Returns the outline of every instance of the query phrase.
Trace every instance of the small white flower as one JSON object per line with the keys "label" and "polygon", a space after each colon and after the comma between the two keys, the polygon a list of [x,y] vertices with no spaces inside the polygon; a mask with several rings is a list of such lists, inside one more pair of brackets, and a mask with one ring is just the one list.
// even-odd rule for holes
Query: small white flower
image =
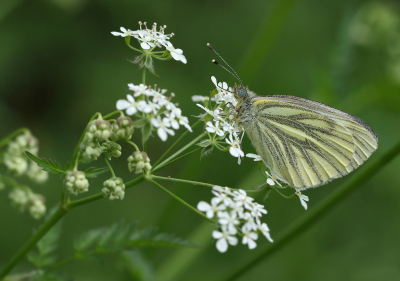
{"label": "small white flower", "polygon": [[299,198],[301,203],[305,210],[307,210],[307,205],[306,201],[310,201],[309,200],[308,196],[304,195],[299,191],[296,191],[295,193]]}
{"label": "small white flower", "polygon": [[251,231],[253,230],[254,231],[258,229],[258,226],[255,220],[255,216],[254,218],[251,214],[252,213],[246,212],[243,215],[243,219],[247,221],[246,222],[243,226],[242,228]]}
{"label": "small white flower", "polygon": [[264,214],[267,214],[267,211],[266,211],[264,206],[260,204],[259,204],[256,202],[254,202],[252,206],[253,207],[251,211],[252,216],[257,217],[261,217],[263,213]]}
{"label": "small white flower", "polygon": [[206,130],[211,133],[215,133],[219,136],[224,136],[224,134],[225,134],[223,130],[222,131],[219,125],[219,121],[215,121],[215,125],[210,121],[209,121],[205,124],[207,125]]}
{"label": "small white flower", "polygon": [[162,141],[166,141],[169,133],[172,137],[175,134],[173,130],[168,128],[170,125],[169,121],[167,118],[163,118],[162,121],[160,116],[157,116],[157,120],[156,118],[152,118],[151,121],[152,125],[157,128],[157,133],[158,135]]}
{"label": "small white flower", "polygon": [[234,191],[234,196],[235,194],[234,201],[239,202],[241,202],[244,207],[249,210],[252,210],[252,207],[254,198],[247,196],[247,194],[244,190],[240,189],[238,190],[240,191]]}
{"label": "small white flower", "polygon": [[146,50],[151,48],[156,46],[155,45],[153,42],[151,42],[153,39],[148,32],[144,30],[141,30],[136,33],[140,36],[134,36],[141,42],[140,44],[142,48]]}
{"label": "small white flower", "polygon": [[219,198],[214,197],[214,198],[211,199],[211,205],[206,202],[202,201],[198,203],[197,208],[199,210],[206,213],[206,216],[209,218],[213,218],[215,213],[217,213],[217,214],[221,211],[225,210],[226,208],[227,207],[223,204],[217,205],[221,202]]}
{"label": "small white flower", "polygon": [[232,138],[232,134],[229,135],[229,141],[226,137],[225,141],[231,146],[229,149],[230,154],[233,156],[238,158],[238,164],[240,164],[241,158],[242,157],[244,157],[244,153],[241,149],[239,143],[239,142],[237,139],[233,140]]}
{"label": "small white flower", "polygon": [[128,36],[132,36],[135,32],[132,31],[128,29],[127,31],[124,27],[120,27],[120,29],[122,32],[123,33],[119,32],[111,32],[112,35],[117,36],[125,37]]}
{"label": "small white flower", "polygon": [[242,243],[244,244],[248,244],[249,249],[253,249],[256,248],[257,245],[255,241],[256,240],[258,239],[258,234],[247,229],[243,227],[242,230],[244,237],[243,235]]}
{"label": "small white flower", "polygon": [[143,94],[144,96],[147,92],[147,95],[151,95],[152,91],[147,91],[148,87],[147,86],[143,84],[135,85],[133,83],[129,83],[131,84],[128,84],[129,90],[131,90],[135,92],[134,95],[134,97],[137,97]]}
{"label": "small white flower", "polygon": [[167,42],[167,44],[166,48],[170,53],[173,58],[178,61],[182,61],[185,65],[187,62],[187,61],[184,55],[183,56],[183,51],[180,49],[175,49],[171,43],[169,42]]}
{"label": "small white flower", "polygon": [[222,226],[221,228],[222,232],[215,230],[213,231],[212,235],[214,239],[218,239],[216,246],[217,250],[222,253],[226,252],[228,248],[228,244],[233,245],[231,246],[236,246],[238,242],[238,239],[234,236],[230,236],[236,234],[236,230],[234,227],[234,232],[228,230],[226,226]]}
{"label": "small white flower", "polygon": [[138,107],[139,110],[145,113],[150,113],[157,114],[157,112],[161,107],[160,105],[149,101],[146,103],[140,103]]}
{"label": "small white flower", "polygon": [[233,233],[235,232],[236,234],[236,230],[235,225],[239,225],[240,222],[239,221],[237,218],[237,213],[233,210],[228,213],[229,212],[221,212],[217,215],[221,218],[218,221],[221,225],[226,226],[228,227],[229,232]]}
{"label": "small white flower", "polygon": [[174,113],[174,112],[169,113],[167,112],[166,111],[165,115],[171,125],[172,128],[176,130],[180,129],[179,128],[179,124],[177,120],[175,119],[176,117]]}
{"label": "small white flower", "polygon": [[227,206],[231,206],[230,205],[232,201],[232,199],[224,192],[218,192],[213,190],[212,193],[218,198],[219,198],[220,201]]}
{"label": "small white flower", "polygon": [[256,154],[250,153],[248,153],[247,155],[246,153],[246,157],[250,158],[254,158],[254,161],[262,161],[262,160],[261,156]]}
{"label": "small white flower", "polygon": [[126,114],[130,116],[136,113],[137,112],[139,107],[144,107],[146,103],[147,102],[143,101],[136,102],[132,95],[128,94],[127,96],[127,100],[118,100],[116,104],[116,108],[119,110],[126,110]]}
{"label": "small white flower", "polygon": [[269,231],[270,233],[270,231],[266,223],[261,223],[263,224],[259,225],[259,229],[266,238],[272,243],[273,241],[271,237]]}
{"label": "small white flower", "polygon": [[193,95],[192,97],[192,101],[195,102],[204,102],[209,100],[209,97],[207,96]]}
{"label": "small white flower", "polygon": [[175,114],[177,119],[178,119],[179,123],[180,124],[184,126],[191,132],[192,132],[192,128],[190,127],[189,122],[187,117],[181,115],[182,112],[180,108],[176,108],[174,111]]}

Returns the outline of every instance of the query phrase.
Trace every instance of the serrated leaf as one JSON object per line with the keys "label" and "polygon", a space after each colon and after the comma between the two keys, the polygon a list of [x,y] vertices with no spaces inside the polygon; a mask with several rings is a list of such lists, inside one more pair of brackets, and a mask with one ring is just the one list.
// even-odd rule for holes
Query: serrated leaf
{"label": "serrated leaf", "polygon": [[29,158],[33,161],[40,167],[45,171],[57,174],[57,173],[66,175],[66,173],[62,168],[56,161],[52,161],[51,159],[48,160],[44,158],[41,159],[35,156],[29,152],[27,151],[25,151],[25,152]]}
{"label": "serrated leaf", "polygon": [[201,147],[206,147],[210,145],[211,145],[211,140],[207,139],[203,140],[199,143],[195,145],[197,145]]}
{"label": "serrated leaf", "polygon": [[82,172],[84,172],[87,178],[94,178],[103,173],[109,171],[108,167],[97,168],[95,167],[90,167],[82,170]]}
{"label": "serrated leaf", "polygon": [[209,156],[207,155],[211,154],[212,150],[213,150],[214,146],[209,146],[211,147],[206,147],[202,149],[200,157],[200,161],[204,156]]}
{"label": "serrated leaf", "polygon": [[148,139],[151,133],[151,131],[152,127],[150,123],[146,123],[142,128],[142,142],[143,146],[144,144]]}

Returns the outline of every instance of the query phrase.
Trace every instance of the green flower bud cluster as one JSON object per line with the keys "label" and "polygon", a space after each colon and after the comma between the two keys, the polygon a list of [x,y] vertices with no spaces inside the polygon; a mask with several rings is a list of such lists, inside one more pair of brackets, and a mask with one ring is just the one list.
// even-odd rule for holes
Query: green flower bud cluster
{"label": "green flower bud cluster", "polygon": [[46,207],[44,204],[45,200],[43,196],[33,193],[28,187],[24,187],[15,187],[9,194],[9,198],[11,201],[12,205],[22,212],[28,209],[30,214],[33,218],[38,219],[44,215],[46,211]]}
{"label": "green flower bud cluster", "polygon": [[101,146],[101,150],[107,159],[111,160],[111,157],[119,157],[121,154],[121,146],[115,142],[113,141],[105,141]]}
{"label": "green flower bud cluster", "polygon": [[88,124],[86,133],[85,138],[90,142],[95,141],[100,142],[108,140],[110,136],[111,132],[110,130],[111,126],[109,122],[105,120],[99,119],[93,121]]}
{"label": "green flower bud cluster", "polygon": [[135,169],[135,173],[142,173],[144,170],[149,171],[151,170],[150,159],[145,152],[135,152],[130,156],[128,158],[128,167],[130,172],[131,172]]}
{"label": "green flower bud cluster", "polygon": [[69,171],[65,179],[65,184],[67,188],[68,191],[75,195],[88,191],[89,183],[84,172],[78,171]]}
{"label": "green flower bud cluster", "polygon": [[101,147],[99,143],[94,141],[91,142],[89,141],[85,138],[80,145],[81,155],[83,162],[85,162],[87,163],[95,160],[100,156],[102,151]]}
{"label": "green flower bud cluster", "polygon": [[131,118],[123,116],[121,116],[113,123],[111,131],[111,139],[115,141],[115,140],[122,139],[130,140],[134,131],[134,127],[133,127]]}
{"label": "green flower bud cluster", "polygon": [[110,200],[118,199],[122,200],[124,198],[125,192],[125,186],[122,179],[118,177],[113,177],[108,180],[106,180],[103,184],[102,192],[104,196],[105,197],[109,197]]}

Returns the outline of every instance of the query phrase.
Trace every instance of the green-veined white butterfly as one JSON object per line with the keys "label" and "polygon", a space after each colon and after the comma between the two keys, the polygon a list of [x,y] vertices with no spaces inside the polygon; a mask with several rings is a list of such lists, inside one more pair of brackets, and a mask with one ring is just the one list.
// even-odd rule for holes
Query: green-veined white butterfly
{"label": "green-veined white butterfly", "polygon": [[[235,108],[237,122],[242,125],[257,152],[261,157],[264,163],[270,170],[272,175],[298,190],[303,190],[311,187],[315,187],[325,184],[333,179],[342,177],[358,167],[367,160],[377,148],[378,137],[372,129],[362,120],[350,114],[318,102],[294,96],[278,95],[271,95],[259,96],[245,88],[236,72],[231,68],[241,85],[236,85],[232,91],[238,103]],[[209,44],[209,48],[214,51],[223,60]]]}

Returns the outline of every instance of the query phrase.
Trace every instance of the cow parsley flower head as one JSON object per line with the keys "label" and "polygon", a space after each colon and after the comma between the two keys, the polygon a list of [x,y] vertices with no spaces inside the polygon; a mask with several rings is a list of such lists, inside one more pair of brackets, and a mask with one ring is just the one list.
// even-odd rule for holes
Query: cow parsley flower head
{"label": "cow parsley flower head", "polygon": [[254,198],[247,195],[246,191],[242,190],[237,190],[233,191],[227,187],[214,186],[212,192],[216,196],[211,199],[211,204],[203,201],[199,202],[197,206],[198,210],[205,213],[207,217],[211,219],[216,217],[218,225],[216,230],[212,231],[212,237],[217,240],[216,245],[217,250],[222,253],[227,251],[229,245],[236,246],[238,242],[238,237],[242,237],[242,244],[247,244],[250,249],[254,249],[257,245],[255,241],[258,239],[260,233],[264,235],[270,242],[273,242],[269,233],[269,229],[266,223],[261,223],[261,217],[267,213],[263,205],[254,202]]}

